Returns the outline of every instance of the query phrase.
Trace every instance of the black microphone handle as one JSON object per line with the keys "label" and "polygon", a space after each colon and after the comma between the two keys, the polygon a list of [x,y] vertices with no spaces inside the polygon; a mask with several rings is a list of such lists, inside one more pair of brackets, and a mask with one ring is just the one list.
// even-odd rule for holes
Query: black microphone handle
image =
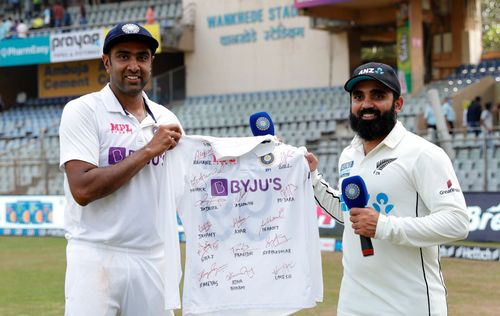
{"label": "black microphone handle", "polygon": [[362,253],[364,257],[373,255],[374,253],[374,249],[372,243],[371,238],[363,236],[360,236],[361,245],[362,251]]}

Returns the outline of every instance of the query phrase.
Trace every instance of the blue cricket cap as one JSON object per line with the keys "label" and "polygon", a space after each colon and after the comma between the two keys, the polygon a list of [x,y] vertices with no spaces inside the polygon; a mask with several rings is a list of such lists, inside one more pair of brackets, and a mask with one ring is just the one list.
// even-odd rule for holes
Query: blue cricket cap
{"label": "blue cricket cap", "polygon": [[126,41],[138,41],[143,42],[151,49],[151,53],[154,55],[159,45],[158,41],[153,37],[149,31],[140,25],[135,23],[127,23],[119,23],[111,29],[108,33],[105,38],[103,49],[103,54],[108,54],[112,47],[118,43]]}

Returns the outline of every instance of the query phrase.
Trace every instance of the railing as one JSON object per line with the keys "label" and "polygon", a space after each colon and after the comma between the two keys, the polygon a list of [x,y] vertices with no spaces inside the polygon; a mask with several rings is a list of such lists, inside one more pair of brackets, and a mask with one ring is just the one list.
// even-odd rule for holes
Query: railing
{"label": "railing", "polygon": [[[59,154],[58,137],[41,133],[40,137],[31,139],[28,143],[21,147],[12,149],[8,152],[0,152],[0,194],[33,194],[40,195],[63,194],[63,174],[58,170]],[[456,156],[452,161],[463,191],[500,191],[500,134],[475,137],[465,133],[464,138],[455,137],[451,140]],[[342,151],[351,141],[352,137],[342,137],[334,138],[330,135],[327,143],[321,140],[314,142],[306,142],[307,149],[316,154],[320,159],[319,170],[326,174],[331,184],[335,186],[338,179],[337,163]],[[31,150],[31,153],[26,154],[26,150]],[[293,140],[286,140],[293,144]],[[496,183],[496,187],[491,186]]]}
{"label": "railing", "polygon": [[153,77],[152,83],[153,87],[152,98],[156,102],[165,106],[173,102],[185,99],[186,87],[185,89],[186,71],[185,66],[181,66],[157,76]]}

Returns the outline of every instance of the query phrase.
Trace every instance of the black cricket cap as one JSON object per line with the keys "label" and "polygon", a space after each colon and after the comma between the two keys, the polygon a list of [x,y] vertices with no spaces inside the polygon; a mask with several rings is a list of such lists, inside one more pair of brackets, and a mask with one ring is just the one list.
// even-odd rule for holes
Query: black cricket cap
{"label": "black cricket cap", "polygon": [[112,47],[118,43],[126,41],[138,41],[143,42],[151,49],[152,55],[154,55],[159,45],[158,41],[153,37],[149,31],[140,25],[135,23],[120,23],[113,27],[108,33],[105,38],[103,49],[103,54],[108,54]]}
{"label": "black cricket cap", "polygon": [[345,83],[344,88],[347,92],[351,93],[357,83],[366,80],[374,80],[379,82],[386,86],[393,91],[398,95],[401,95],[401,88],[397,74],[391,66],[382,63],[370,62],[360,66],[355,69],[351,78]]}

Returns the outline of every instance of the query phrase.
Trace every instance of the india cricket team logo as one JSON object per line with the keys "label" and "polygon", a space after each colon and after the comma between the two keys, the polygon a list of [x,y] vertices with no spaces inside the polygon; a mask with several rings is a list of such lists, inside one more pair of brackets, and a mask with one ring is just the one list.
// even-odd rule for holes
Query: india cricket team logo
{"label": "india cricket team logo", "polygon": [[138,25],[130,23],[129,23],[122,26],[122,31],[127,34],[130,34],[139,33],[140,29]]}
{"label": "india cricket team logo", "polygon": [[265,165],[271,165],[274,161],[275,159],[273,154],[271,153],[265,155],[261,157],[260,158],[260,162]]}
{"label": "india cricket team logo", "polygon": [[268,130],[270,126],[270,122],[268,118],[264,117],[260,117],[256,120],[256,124],[255,122],[257,128],[262,131]]}
{"label": "india cricket team logo", "polygon": [[357,198],[360,194],[360,190],[359,186],[353,183],[351,183],[347,185],[345,189],[345,194],[348,198],[352,200]]}

